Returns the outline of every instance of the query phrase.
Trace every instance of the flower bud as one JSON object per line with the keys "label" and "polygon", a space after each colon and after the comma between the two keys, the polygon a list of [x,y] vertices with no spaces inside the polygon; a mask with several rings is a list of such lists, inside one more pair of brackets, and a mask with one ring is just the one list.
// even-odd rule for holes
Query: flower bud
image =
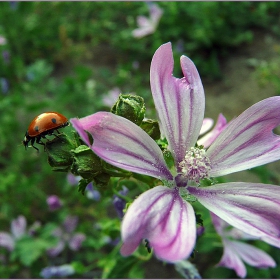
{"label": "flower bud", "polygon": [[143,120],[140,127],[152,138],[155,140],[159,139],[161,135],[158,121],[150,119],[146,119],[144,120]]}
{"label": "flower bud", "polygon": [[76,143],[72,142],[68,137],[68,136],[64,134],[60,134],[60,135],[51,140],[46,142],[45,147],[45,151],[47,152],[48,156],[48,161],[50,165],[54,171],[60,171],[65,172],[69,170],[73,162],[71,149],[72,150],[76,147]]}
{"label": "flower bud", "polygon": [[77,148],[73,150],[73,161],[74,161],[71,167],[71,172],[76,175],[79,175],[85,179],[92,181],[94,177],[95,177],[102,172],[102,168],[101,159],[96,155],[95,155],[89,147],[84,145],[82,145]]}
{"label": "flower bud", "polygon": [[144,100],[142,97],[135,95],[129,94],[123,95],[125,94],[120,94],[118,99],[116,103],[114,105],[111,110],[112,113],[123,117],[129,120],[138,125],[140,125],[142,121],[144,118],[146,108],[145,107]]}

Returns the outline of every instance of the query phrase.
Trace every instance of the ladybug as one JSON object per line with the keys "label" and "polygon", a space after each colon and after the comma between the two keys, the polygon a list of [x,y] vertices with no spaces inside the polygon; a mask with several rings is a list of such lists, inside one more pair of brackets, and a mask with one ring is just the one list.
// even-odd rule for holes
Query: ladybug
{"label": "ladybug", "polygon": [[46,112],[39,115],[33,119],[29,126],[24,138],[23,142],[22,142],[26,149],[27,146],[28,148],[28,143],[31,142],[31,146],[37,150],[38,152],[39,150],[38,148],[34,146],[34,142],[35,142],[41,145],[45,145],[42,141],[41,143],[41,138],[47,138],[44,136],[49,135],[53,135],[58,136],[52,133],[56,131],[59,133],[58,129],[69,125],[68,119],[66,117],[59,113],[55,112]]}

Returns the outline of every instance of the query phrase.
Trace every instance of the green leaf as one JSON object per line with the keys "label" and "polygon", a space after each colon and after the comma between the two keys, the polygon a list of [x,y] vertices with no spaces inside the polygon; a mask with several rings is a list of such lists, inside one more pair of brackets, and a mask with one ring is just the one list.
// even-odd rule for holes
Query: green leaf
{"label": "green leaf", "polygon": [[27,266],[31,266],[40,256],[45,254],[45,251],[53,245],[53,244],[49,242],[46,240],[38,238],[35,239],[29,236],[26,236],[16,242],[16,245],[14,251],[13,251],[11,256],[12,260],[19,259],[19,260],[23,265]]}

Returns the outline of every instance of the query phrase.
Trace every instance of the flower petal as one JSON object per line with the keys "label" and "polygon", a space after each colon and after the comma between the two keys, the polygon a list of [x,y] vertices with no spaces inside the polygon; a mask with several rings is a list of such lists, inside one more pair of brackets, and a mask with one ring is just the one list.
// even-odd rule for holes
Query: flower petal
{"label": "flower petal", "polygon": [[[139,127],[130,121],[122,117],[106,112],[100,112],[81,119],[72,119],[70,120],[74,127],[88,146],[100,157],[104,160],[113,165],[123,169],[161,179],[172,180],[172,176],[166,164],[160,149],[151,137]],[[91,146],[86,130],[93,136],[94,142]]]}
{"label": "flower petal", "polygon": [[207,152],[212,164],[212,168],[210,176],[216,177],[251,168],[271,162],[280,159],[280,137],[274,134],[272,130],[280,124],[280,113],[279,115],[280,99],[279,95],[259,102],[252,106],[235,119],[230,122],[224,130],[210,147]]}
{"label": "flower petal", "polygon": [[269,244],[278,248],[280,248],[280,238],[277,238],[269,236],[263,236],[265,237],[261,237],[260,239],[265,242]]}
{"label": "flower petal", "polygon": [[138,38],[139,39],[151,34],[155,32],[155,28],[154,27],[150,21],[148,21],[149,25],[146,25],[139,28],[137,28],[132,31],[132,35],[134,38]]}
{"label": "flower petal", "polygon": [[252,266],[261,268],[274,267],[276,266],[276,264],[272,257],[270,256],[262,250],[259,249],[254,246],[242,242],[234,241],[230,241],[235,248],[242,260],[248,264]]}
{"label": "flower petal", "polygon": [[56,257],[58,255],[64,250],[65,246],[65,242],[62,240],[61,239],[55,247],[50,247],[52,248],[47,249],[47,254],[51,257]]}
{"label": "flower petal", "polygon": [[195,145],[202,125],[205,106],[204,92],[200,77],[194,63],[186,56],[181,56],[181,65],[184,76],[181,80],[172,76],[174,64],[171,43],[165,43],[155,53],[151,63],[150,76],[151,88],[155,105],[159,118],[162,133],[167,139],[176,163],[181,162],[189,148]]}
{"label": "flower petal", "polygon": [[70,215],[66,217],[63,223],[63,226],[66,232],[69,233],[73,232],[76,228],[78,223],[78,216],[70,216]]}
{"label": "flower petal", "polygon": [[223,237],[225,235],[224,232],[225,228],[229,225],[225,221],[221,219],[216,215],[214,213],[210,212],[210,215],[212,219],[213,224],[215,228],[215,229],[219,235]]}
{"label": "flower petal", "polygon": [[199,134],[201,135],[205,133],[211,129],[214,123],[214,120],[210,118],[204,118],[203,121],[201,129]]}
{"label": "flower petal", "polygon": [[4,247],[8,249],[9,251],[13,251],[13,250],[15,246],[15,242],[12,236],[9,234],[5,232],[0,232],[0,247]]}
{"label": "flower petal", "polygon": [[221,240],[223,240],[224,250],[222,258],[218,264],[217,265],[217,266],[221,266],[229,268],[235,270],[236,274],[240,277],[243,278],[245,277],[247,272],[244,264],[239,256],[236,251],[231,241],[228,240],[224,238]]}
{"label": "flower petal", "polygon": [[214,128],[208,133],[202,137],[197,141],[198,145],[202,145],[206,148],[208,148],[215,140],[219,135],[226,127],[227,122],[225,118],[222,114],[219,114],[217,122]]}
{"label": "flower petal", "polygon": [[231,227],[229,230],[228,228],[230,225],[226,222],[218,217],[218,216],[211,212],[210,213],[211,217],[213,222],[213,224],[217,232],[220,236],[235,239],[252,240],[259,239],[259,237],[253,236],[246,233],[234,227]]}
{"label": "flower petal", "polygon": [[162,17],[163,11],[158,5],[154,3],[150,3],[148,2],[150,14],[151,21],[152,21],[155,27],[157,27],[158,24],[161,17]]}
{"label": "flower petal", "polygon": [[26,223],[27,225],[26,219],[23,215],[19,215],[17,219],[12,220],[11,225],[11,229],[12,235],[16,238],[14,239],[18,239],[24,235],[26,230]]}
{"label": "flower petal", "polygon": [[274,238],[280,238],[280,187],[272,185],[247,183],[239,182],[235,182],[233,183],[227,183],[209,187],[202,188],[188,187],[188,191],[198,199],[198,201],[212,212],[231,225],[253,236],[260,237],[270,236]]}
{"label": "flower petal", "polygon": [[78,234],[74,234],[70,239],[69,242],[69,246],[73,251],[77,251],[81,248],[82,244],[82,243],[86,238],[86,236],[82,233],[76,233]]}
{"label": "flower petal", "polygon": [[40,273],[41,276],[46,279],[53,278],[53,277],[60,278],[66,277],[74,274],[75,273],[75,269],[71,266],[73,265],[65,264],[64,265],[58,266],[53,266],[45,267]]}
{"label": "flower petal", "polygon": [[189,203],[182,200],[177,189],[171,189],[162,186],[158,186],[143,193],[132,203],[124,217],[121,230],[122,234],[122,238],[124,243],[121,249],[122,255],[126,256],[133,253],[140,243],[142,239],[147,239],[154,250],[156,256],[164,260],[171,262],[182,260],[188,257],[191,253],[195,244],[196,236],[196,225],[194,211],[192,207]]}

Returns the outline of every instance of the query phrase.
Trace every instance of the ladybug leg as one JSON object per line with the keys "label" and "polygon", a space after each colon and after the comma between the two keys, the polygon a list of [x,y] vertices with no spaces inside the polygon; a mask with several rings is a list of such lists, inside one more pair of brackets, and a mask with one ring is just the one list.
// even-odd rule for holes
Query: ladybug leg
{"label": "ladybug leg", "polygon": [[59,138],[59,134],[60,135],[62,134],[57,130],[59,129],[54,130],[58,133],[56,134],[52,134],[56,137]]}
{"label": "ladybug leg", "polygon": [[[31,146],[35,149],[36,149],[39,154],[39,149],[38,148],[34,146],[35,139],[34,137],[31,141]],[[36,141],[37,143],[37,140]]]}
{"label": "ladybug leg", "polygon": [[[36,143],[44,146],[44,151],[45,149],[45,144],[41,141],[41,137],[46,138],[43,136],[39,136],[38,138],[37,136]],[[38,150],[39,151],[37,148],[32,145],[32,146]]]}

